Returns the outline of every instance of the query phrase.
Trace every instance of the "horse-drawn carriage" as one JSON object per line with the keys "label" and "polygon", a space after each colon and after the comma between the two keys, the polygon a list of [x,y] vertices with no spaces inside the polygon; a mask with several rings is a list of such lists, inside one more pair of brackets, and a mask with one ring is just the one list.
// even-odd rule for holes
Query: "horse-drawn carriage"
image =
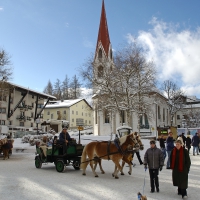
{"label": "horse-drawn carriage", "polygon": [[59,141],[58,141],[54,143],[53,141],[52,147],[42,146],[41,147],[39,143],[36,143],[36,148],[35,167],[37,168],[41,168],[43,162],[44,163],[54,163],[56,168],[57,172],[63,172],[65,168],[65,166],[69,166],[72,165],[76,171],[80,169],[81,157],[84,146],[81,144],[77,144],[75,140],[68,142],[67,146],[63,146],[65,145],[59,143]]}

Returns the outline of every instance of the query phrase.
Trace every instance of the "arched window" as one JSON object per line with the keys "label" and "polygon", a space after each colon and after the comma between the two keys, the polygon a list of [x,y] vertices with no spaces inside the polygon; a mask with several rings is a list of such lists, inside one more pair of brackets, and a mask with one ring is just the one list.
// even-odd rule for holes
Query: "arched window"
{"label": "arched window", "polygon": [[110,49],[110,57],[112,60],[112,49]]}
{"label": "arched window", "polygon": [[98,56],[99,59],[103,58],[102,57],[102,51],[103,50],[99,49]]}
{"label": "arched window", "polygon": [[105,118],[104,122],[106,123],[110,123],[109,117],[109,113],[108,110],[105,110],[104,113],[104,120]]}
{"label": "arched window", "polygon": [[103,68],[104,67],[100,66],[98,68],[98,77],[103,77]]}

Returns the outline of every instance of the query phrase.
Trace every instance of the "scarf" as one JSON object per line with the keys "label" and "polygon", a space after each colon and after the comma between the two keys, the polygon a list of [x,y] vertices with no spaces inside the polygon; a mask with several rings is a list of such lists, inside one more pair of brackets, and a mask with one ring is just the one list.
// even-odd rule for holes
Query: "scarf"
{"label": "scarf", "polygon": [[[183,147],[180,147],[179,152],[178,168],[179,173],[180,172],[183,172]],[[172,151],[171,167],[171,169],[174,169],[175,165],[175,162],[177,149],[176,146]]]}

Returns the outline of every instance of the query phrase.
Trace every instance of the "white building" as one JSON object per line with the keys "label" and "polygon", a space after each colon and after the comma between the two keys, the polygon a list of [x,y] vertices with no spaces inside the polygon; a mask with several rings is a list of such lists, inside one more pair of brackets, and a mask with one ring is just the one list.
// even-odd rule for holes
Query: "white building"
{"label": "white building", "polygon": [[[131,118],[131,126],[134,132],[140,129],[141,134],[150,135],[156,135],[156,131],[158,126],[170,126],[169,117],[169,112],[167,103],[167,99],[164,96],[157,92],[152,92],[154,93],[149,94],[149,99],[151,110],[151,119],[147,118],[147,114],[141,114],[139,121],[135,113],[132,113]],[[94,70],[97,76],[100,78],[102,73],[104,69],[114,69],[113,56],[112,52],[112,48],[109,36],[108,28],[105,9],[104,2],[103,0],[98,36],[95,54],[93,65],[95,69]],[[123,125],[127,125],[127,119],[126,112],[122,110],[121,113],[121,120],[119,114],[120,113],[106,110],[98,110],[94,108],[94,135],[108,135],[112,133],[116,133],[116,128]],[[98,101],[98,95],[93,95],[93,101]],[[94,93],[98,92],[98,88],[94,88]],[[156,94],[156,100],[154,99]]]}

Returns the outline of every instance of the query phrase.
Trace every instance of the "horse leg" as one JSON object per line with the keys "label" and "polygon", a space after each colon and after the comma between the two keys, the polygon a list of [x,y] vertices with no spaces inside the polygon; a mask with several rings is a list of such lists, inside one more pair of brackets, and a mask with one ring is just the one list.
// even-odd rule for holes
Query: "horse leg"
{"label": "horse leg", "polygon": [[114,178],[117,168],[117,166],[115,164],[114,173],[113,171],[112,175]]}
{"label": "horse leg", "polygon": [[125,164],[125,162],[122,158],[122,166],[121,175],[124,175],[123,168]]}
{"label": "horse leg", "polygon": [[105,173],[103,169],[102,166],[101,162],[102,163],[101,161],[103,160],[99,159],[99,166],[102,174],[106,174]]}
{"label": "horse leg", "polygon": [[[123,162],[125,165],[125,161],[129,166],[129,169],[128,174],[131,175],[132,173],[132,163],[129,159],[129,157],[123,157]],[[123,167],[122,165],[122,169],[123,171]]]}
{"label": "horse leg", "polygon": [[113,160],[113,161],[115,164],[117,169],[115,171],[114,175],[115,179],[116,179],[120,178],[118,176],[118,172],[122,170],[122,167],[120,165],[119,160]]}

